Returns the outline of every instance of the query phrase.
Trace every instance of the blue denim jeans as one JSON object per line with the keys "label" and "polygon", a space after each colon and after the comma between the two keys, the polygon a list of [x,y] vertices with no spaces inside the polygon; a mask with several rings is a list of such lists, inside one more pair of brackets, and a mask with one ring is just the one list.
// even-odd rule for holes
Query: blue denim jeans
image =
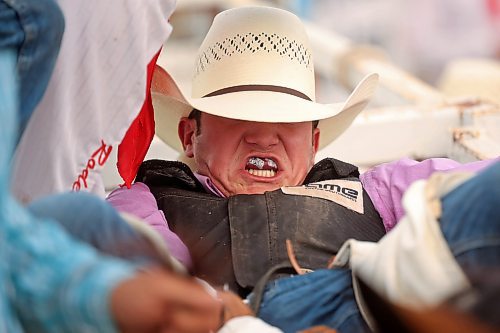
{"label": "blue denim jeans", "polygon": [[258,315],[262,319],[272,325],[280,328],[285,332],[295,332],[315,325],[325,325],[336,329],[340,332],[369,332],[370,330],[362,318],[355,300],[352,284],[352,278],[351,271],[347,269],[328,269],[316,271],[305,275],[299,275],[288,278],[283,278],[270,282],[266,287]]}
{"label": "blue denim jeans", "polygon": [[0,49],[0,205],[6,197],[10,195],[10,171],[11,157],[15,146],[14,142],[17,135],[17,107],[18,103],[17,84],[13,83],[12,77],[15,77],[16,73],[15,67],[17,55],[16,51],[12,49]]}
{"label": "blue denim jeans", "polygon": [[[294,332],[316,325],[327,325],[343,333],[352,332],[365,332],[369,330],[358,309],[353,293],[351,271],[346,269],[335,269],[331,270],[320,270],[306,275],[283,278],[269,283],[266,287],[258,316],[271,324],[280,328],[285,332]],[[442,232],[457,261],[469,277],[474,277],[491,269],[500,267],[500,163],[496,163],[480,173],[445,196],[442,200],[443,212],[440,221]]]}
{"label": "blue denim jeans", "polygon": [[[0,0],[0,235],[4,236],[6,231],[5,224],[14,221],[21,216],[24,210],[18,210],[11,204],[12,198],[10,192],[11,159],[15,146],[21,135],[20,129],[25,127],[28,119],[44,92],[59,48],[60,37],[63,26],[56,23],[54,28],[50,28],[51,20],[63,22],[60,10],[52,8],[46,0],[19,1],[11,0]],[[1,258],[0,269],[0,332],[22,332],[20,317],[12,305],[9,295],[12,290],[12,275],[10,265],[18,264],[6,261],[5,248],[6,244],[2,241],[0,253]],[[44,35],[39,39],[33,39],[38,34]],[[58,30],[59,40],[53,34]]]}
{"label": "blue denim jeans", "polygon": [[[12,49],[17,50],[17,73],[19,89],[19,132],[17,139],[21,136],[34,109],[41,99],[45,91],[57,57],[64,30],[64,16],[54,0],[0,0],[0,49]],[[13,85],[16,79],[12,77],[11,81]]]}
{"label": "blue denim jeans", "polygon": [[457,261],[469,277],[475,276],[482,271],[492,267],[500,267],[500,163],[496,163],[483,171],[476,176],[445,196],[442,201],[443,211],[440,223],[443,234],[451,250]]}

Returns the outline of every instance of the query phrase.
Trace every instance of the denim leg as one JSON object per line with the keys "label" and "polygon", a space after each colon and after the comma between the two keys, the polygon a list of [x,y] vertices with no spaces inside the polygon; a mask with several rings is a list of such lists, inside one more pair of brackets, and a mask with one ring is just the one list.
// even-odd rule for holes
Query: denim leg
{"label": "denim leg", "polygon": [[[0,46],[0,208],[5,199],[10,196],[10,180],[11,158],[14,148],[14,144],[17,134],[17,119],[18,99],[16,75],[16,64],[17,52],[14,48],[4,47]],[[1,7],[2,3],[0,1],[0,20],[2,11]]]}
{"label": "denim leg", "polygon": [[16,59],[20,47],[24,40],[24,33],[23,28],[20,23],[16,11],[12,8],[3,0],[1,0],[0,3],[0,49],[5,49],[12,48],[16,53]]}
{"label": "denim leg", "polygon": [[470,274],[476,275],[484,269],[491,267],[500,267],[500,163],[496,163],[469,180],[445,196],[442,201],[442,214],[440,222],[443,234],[453,254],[459,264],[470,278]]}
{"label": "denim leg", "polygon": [[55,0],[2,0],[0,4],[0,20],[1,24],[0,31],[0,43],[5,44],[0,46],[15,45],[18,50],[18,61],[17,66],[20,88],[19,93],[20,97],[19,136],[22,134],[32,113],[44,94],[58,54],[64,29],[64,17]]}
{"label": "denim leg", "polygon": [[362,318],[356,303],[353,291],[351,271],[346,269],[334,269],[330,270],[319,270],[309,274],[280,279],[271,282],[267,285],[258,315],[262,319],[270,324],[280,328],[285,332],[293,332],[317,325],[324,325],[334,328],[343,333],[353,332],[369,332],[367,325]]}
{"label": "denim leg", "polygon": [[110,255],[122,258],[138,264],[153,264],[161,265],[163,261],[149,241],[129,225],[117,212],[113,207],[99,197],[83,192],[75,192],[48,196],[31,203],[28,208],[33,215],[54,220],[64,228],[66,232],[75,238],[92,246],[104,254]]}

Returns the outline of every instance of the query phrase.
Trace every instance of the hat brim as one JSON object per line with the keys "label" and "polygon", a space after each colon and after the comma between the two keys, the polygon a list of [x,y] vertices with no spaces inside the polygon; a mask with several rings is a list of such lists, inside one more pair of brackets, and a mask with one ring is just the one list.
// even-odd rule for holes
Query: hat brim
{"label": "hat brim", "polygon": [[183,151],[178,134],[178,124],[181,117],[187,117],[192,110],[196,109],[206,113],[227,118],[249,121],[262,122],[284,123],[320,120],[321,137],[320,142],[320,149],[329,144],[344,132],[368,103],[374,92],[378,82],[378,74],[371,74],[363,78],[344,103],[324,104],[306,100],[296,96],[285,93],[270,91],[241,91],[200,98],[186,98],[180,91],[171,77],[170,88],[168,92],[152,92],[152,97],[155,115],[156,133],[160,139],[176,150]]}

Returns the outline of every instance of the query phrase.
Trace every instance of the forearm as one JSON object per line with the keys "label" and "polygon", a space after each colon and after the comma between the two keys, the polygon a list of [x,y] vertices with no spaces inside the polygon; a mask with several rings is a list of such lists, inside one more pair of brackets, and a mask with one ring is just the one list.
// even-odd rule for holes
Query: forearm
{"label": "forearm", "polygon": [[9,204],[5,205],[3,215],[11,218],[3,218],[2,231],[0,241],[3,245],[2,257],[7,264],[11,287],[8,297],[15,308],[26,331],[47,332],[81,332],[85,331],[114,332],[115,326],[110,314],[109,305],[109,293],[119,282],[133,274],[133,267],[119,261],[101,257],[92,249],[72,240],[56,225],[48,221],[40,221],[27,214],[25,210],[12,200]]}

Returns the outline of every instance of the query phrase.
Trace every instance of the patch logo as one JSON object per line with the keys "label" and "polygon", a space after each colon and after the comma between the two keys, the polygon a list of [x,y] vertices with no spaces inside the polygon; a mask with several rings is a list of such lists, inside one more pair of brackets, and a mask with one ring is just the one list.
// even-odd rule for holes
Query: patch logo
{"label": "patch logo", "polygon": [[359,213],[364,215],[363,198],[363,189],[360,181],[342,180],[328,180],[307,184],[302,186],[282,187],[281,189],[283,193],[293,195],[299,195],[320,198],[334,202]]}

